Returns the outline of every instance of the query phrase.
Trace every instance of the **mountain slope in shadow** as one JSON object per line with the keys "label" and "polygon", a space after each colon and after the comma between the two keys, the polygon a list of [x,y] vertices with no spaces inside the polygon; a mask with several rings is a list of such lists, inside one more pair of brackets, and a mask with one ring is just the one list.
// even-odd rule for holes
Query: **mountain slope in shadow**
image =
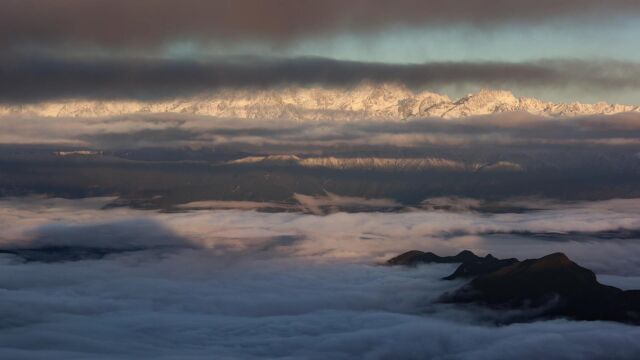
{"label": "mountain slope in shadow", "polygon": [[[461,264],[454,273],[443,279],[472,278],[469,282],[457,290],[443,295],[439,300],[445,303],[474,304],[497,310],[521,310],[529,314],[529,320],[544,318],[564,317],[579,320],[592,320],[615,321],[640,325],[640,290],[632,290],[624,291],[616,287],[604,285],[598,282],[595,274],[590,270],[580,266],[561,253],[555,253],[540,258],[521,261],[514,259],[501,260],[489,255],[483,258],[467,251],[463,257],[458,256],[442,258],[434,254],[411,251],[389,260],[388,265],[399,265],[414,266],[420,263],[434,263],[442,259],[460,259]],[[422,261],[433,259],[437,261]]]}

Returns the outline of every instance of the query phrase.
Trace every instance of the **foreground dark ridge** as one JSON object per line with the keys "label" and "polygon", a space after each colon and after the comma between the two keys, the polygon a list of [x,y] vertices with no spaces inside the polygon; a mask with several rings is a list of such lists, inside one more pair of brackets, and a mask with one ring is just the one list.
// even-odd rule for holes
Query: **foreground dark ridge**
{"label": "foreground dark ridge", "polygon": [[467,250],[455,256],[441,257],[437,255],[414,250],[390,259],[386,264],[412,266],[429,263],[461,263],[454,273],[443,279],[471,278],[472,280],[456,291],[442,295],[441,301],[448,303],[471,303],[499,310],[526,310],[528,319],[563,317],[579,320],[596,320],[615,321],[640,325],[640,290],[624,291],[615,287],[600,284],[592,271],[580,266],[561,253],[556,253],[539,258],[520,261],[516,259],[498,259],[490,255],[480,257]]}

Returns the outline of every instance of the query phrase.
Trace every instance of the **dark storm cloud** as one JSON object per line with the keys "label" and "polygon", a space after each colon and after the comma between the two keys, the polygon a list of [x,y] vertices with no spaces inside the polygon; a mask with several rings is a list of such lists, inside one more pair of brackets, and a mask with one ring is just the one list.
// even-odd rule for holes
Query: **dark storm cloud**
{"label": "dark storm cloud", "polygon": [[640,3],[632,0],[612,0],[605,2],[597,0],[425,0],[355,0],[351,1],[335,0],[316,1],[312,0],[218,0],[214,1],[198,0],[53,0],[7,0],[0,2],[0,44],[8,46],[32,43],[51,45],[77,43],[104,46],[121,46],[125,45],[152,46],[171,40],[188,38],[201,40],[220,39],[230,41],[252,39],[280,42],[309,35],[332,33],[344,30],[367,31],[394,25],[468,24],[483,26],[523,22],[534,23],[560,18],[579,19],[589,15],[593,19],[605,19],[612,16],[637,14],[640,10]]}
{"label": "dark storm cloud", "polygon": [[640,64],[612,61],[547,60],[519,63],[497,62],[441,62],[418,64],[390,64],[343,61],[320,58],[273,59],[255,58],[241,58],[204,62],[191,61],[134,59],[87,60],[40,57],[6,57],[0,58],[0,102],[25,102],[57,98],[136,99],[153,99],[186,96],[214,90],[223,87],[270,87],[293,84],[298,85],[308,85],[351,86],[366,80],[377,82],[399,82],[415,88],[443,85],[460,85],[471,84],[485,86],[543,87],[582,86],[598,90],[609,89],[640,88]]}

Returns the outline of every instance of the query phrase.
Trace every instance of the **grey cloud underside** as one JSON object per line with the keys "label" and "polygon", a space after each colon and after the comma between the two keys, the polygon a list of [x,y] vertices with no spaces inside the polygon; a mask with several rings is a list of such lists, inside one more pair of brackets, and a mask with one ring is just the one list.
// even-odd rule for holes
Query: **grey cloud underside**
{"label": "grey cloud underside", "polygon": [[53,58],[45,56],[6,56],[0,57],[0,102],[17,103],[69,98],[94,99],[126,99],[149,100],[182,97],[214,91],[223,88],[274,88],[290,85],[351,87],[363,81],[400,83],[418,89],[442,86],[481,86],[493,88],[546,88],[589,87],[593,91],[635,89],[640,88],[640,68],[637,64],[611,61],[550,60],[519,63],[489,62],[402,64],[363,63],[316,58],[275,59],[244,58],[203,62],[171,60],[116,59],[110,60]]}
{"label": "grey cloud underside", "polygon": [[165,0],[157,1],[145,0],[133,2],[122,0],[74,0],[42,1],[32,0],[14,1],[10,0],[0,3],[0,45],[11,46],[30,44],[59,45],[76,44],[106,46],[154,46],[170,40],[187,38],[206,41],[213,38],[234,41],[248,39],[266,40],[279,43],[300,37],[337,32],[343,30],[368,31],[396,25],[420,26],[457,23],[484,26],[517,23],[538,23],[556,19],[601,21],[609,17],[620,15],[631,16],[640,12],[640,7],[635,0],[612,0],[605,3],[595,0],[543,0],[534,2],[526,0],[496,1],[490,0],[431,0],[427,1],[405,0],[390,2],[382,0],[368,0],[348,1],[332,0],[319,2],[288,0],[270,1],[248,0],[223,0],[213,1],[195,0],[179,1]]}

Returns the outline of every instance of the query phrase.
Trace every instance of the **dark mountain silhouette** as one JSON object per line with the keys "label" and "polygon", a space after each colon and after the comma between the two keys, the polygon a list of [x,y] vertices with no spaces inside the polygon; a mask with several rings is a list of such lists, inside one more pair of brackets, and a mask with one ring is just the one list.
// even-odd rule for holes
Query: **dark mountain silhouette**
{"label": "dark mountain silhouette", "polygon": [[450,295],[443,297],[448,302],[470,302],[500,309],[539,308],[538,316],[567,317],[579,320],[605,320],[635,323],[640,323],[640,291],[624,291],[614,287],[600,284],[592,271],[578,265],[561,253],[555,253],[541,258],[522,261],[475,278],[469,284]]}
{"label": "dark mountain silhouette", "polygon": [[517,258],[502,259],[498,259],[489,254],[483,258],[481,258],[465,261],[450,275],[443,278],[446,280],[453,280],[459,278],[466,278],[473,277],[493,272],[502,268],[518,262]]}
{"label": "dark mountain silhouette", "polygon": [[491,272],[519,261],[515,258],[509,259],[498,259],[490,254],[484,257],[477,256],[472,252],[468,250],[464,250],[454,256],[439,256],[431,252],[424,252],[416,250],[412,250],[397,256],[387,261],[386,265],[397,266],[416,266],[421,264],[436,263],[461,263],[454,273],[444,278],[446,280],[451,280],[459,278],[468,278]]}
{"label": "dark mountain silhouette", "polygon": [[424,252],[416,250],[412,250],[395,257],[387,261],[387,265],[393,265],[416,266],[420,264],[435,263],[462,263],[472,261],[479,261],[482,259],[469,250],[465,250],[454,256],[448,256],[442,257],[430,252]]}
{"label": "dark mountain silhouette", "polygon": [[499,310],[523,310],[524,317],[530,320],[542,318],[565,317],[578,320],[601,320],[640,324],[640,290],[624,291],[615,287],[604,285],[598,282],[595,274],[590,270],[580,266],[561,253],[550,254],[541,258],[521,261],[514,259],[501,260],[489,255],[483,258],[477,256],[469,251],[465,251],[453,257],[440,257],[432,253],[425,253],[418,251],[411,251],[389,260],[388,264],[413,266],[420,263],[453,262],[457,261],[462,263],[454,273],[443,279],[474,278],[455,292],[444,294],[439,301],[450,303],[471,303]]}

